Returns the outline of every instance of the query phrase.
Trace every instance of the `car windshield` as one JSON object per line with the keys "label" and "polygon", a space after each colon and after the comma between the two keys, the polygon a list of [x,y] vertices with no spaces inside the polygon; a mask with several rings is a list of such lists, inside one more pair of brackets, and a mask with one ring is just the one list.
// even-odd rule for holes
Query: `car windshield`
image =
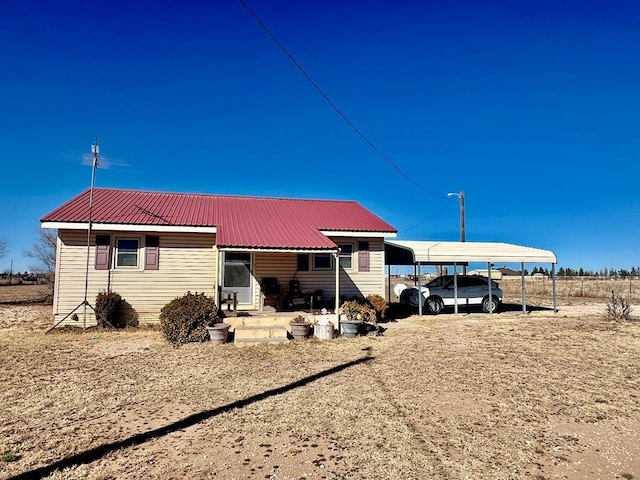
{"label": "car windshield", "polygon": [[426,287],[443,287],[447,285],[450,281],[452,277],[442,276],[434,279],[428,283],[427,282]]}

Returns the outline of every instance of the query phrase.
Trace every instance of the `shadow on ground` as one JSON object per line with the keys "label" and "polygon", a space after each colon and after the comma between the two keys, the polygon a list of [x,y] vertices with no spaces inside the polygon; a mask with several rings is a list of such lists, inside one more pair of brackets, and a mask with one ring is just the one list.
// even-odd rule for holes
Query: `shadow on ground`
{"label": "shadow on ground", "polygon": [[[393,322],[407,318],[417,314],[418,312],[417,308],[395,303],[389,305],[385,321]],[[522,312],[522,304],[516,303],[503,303],[498,313],[505,312],[511,313]],[[529,312],[545,311],[552,312],[554,307],[531,305],[526,305],[526,311]],[[473,307],[459,306],[459,314],[482,313],[481,307]],[[453,308],[447,307],[443,313],[447,314],[453,313]],[[423,315],[430,315],[426,310],[423,310]]]}
{"label": "shadow on ground", "polygon": [[334,374],[351,367],[368,362],[374,359],[367,347],[365,357],[345,363],[280,387],[275,388],[229,404],[194,414],[165,426],[129,437],[119,441],[101,445],[60,460],[50,465],[37,468],[9,478],[8,480],[17,480],[40,479],[48,476],[57,471],[76,465],[91,463],[116,450],[142,444],[150,440],[164,436],[181,429],[187,428],[203,421],[234,409],[242,408],[270,397],[282,394],[297,388],[305,386],[317,380]]}

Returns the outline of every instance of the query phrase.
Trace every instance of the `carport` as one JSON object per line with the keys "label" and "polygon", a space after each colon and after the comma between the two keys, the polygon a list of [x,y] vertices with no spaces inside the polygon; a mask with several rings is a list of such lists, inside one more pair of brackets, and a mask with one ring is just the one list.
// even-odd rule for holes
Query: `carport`
{"label": "carport", "polygon": [[[457,266],[466,266],[470,263],[487,263],[489,285],[489,292],[491,296],[491,266],[496,263],[520,263],[522,292],[522,311],[526,314],[526,287],[524,271],[524,263],[551,264],[553,310],[557,313],[557,301],[555,277],[555,266],[557,262],[557,257],[552,251],[535,248],[504,243],[478,242],[448,242],[426,241],[385,241],[385,262],[389,279],[389,287],[388,298],[391,299],[391,283],[390,266],[398,266],[413,265],[416,270],[416,278],[420,279],[420,269],[422,265],[454,266],[455,299],[455,313],[458,314],[457,295]],[[422,315],[422,302],[419,302],[418,311]]]}

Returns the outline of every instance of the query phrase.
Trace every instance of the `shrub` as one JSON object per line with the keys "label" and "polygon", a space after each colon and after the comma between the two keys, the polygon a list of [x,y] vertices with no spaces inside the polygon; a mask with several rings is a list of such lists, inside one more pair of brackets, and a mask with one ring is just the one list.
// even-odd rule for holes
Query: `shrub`
{"label": "shrub", "polygon": [[161,310],[160,319],[160,323],[163,333],[169,342],[176,344],[182,344],[192,342],[199,342],[207,340],[208,334],[206,327],[214,324],[219,320],[217,307],[213,299],[203,294],[194,294],[187,292],[183,297],[179,297],[166,304]]}
{"label": "shrub", "polygon": [[345,301],[341,306],[342,312],[348,320],[366,322],[376,324],[377,322],[377,317],[376,310],[368,304],[361,300],[354,300]]}
{"label": "shrub", "polygon": [[606,305],[606,313],[609,318],[618,322],[622,321],[626,321],[630,320],[632,308],[628,301],[618,294],[613,291],[610,299]]}
{"label": "shrub", "polygon": [[118,293],[109,291],[110,292],[100,291],[96,297],[95,306],[95,310],[97,325],[104,328],[110,326],[116,327],[121,325],[117,325],[118,316],[118,312],[121,302],[121,297]]}
{"label": "shrub", "polygon": [[370,295],[366,297],[367,302],[371,305],[376,312],[378,321],[383,320],[385,317],[388,306],[385,299],[379,295]]}

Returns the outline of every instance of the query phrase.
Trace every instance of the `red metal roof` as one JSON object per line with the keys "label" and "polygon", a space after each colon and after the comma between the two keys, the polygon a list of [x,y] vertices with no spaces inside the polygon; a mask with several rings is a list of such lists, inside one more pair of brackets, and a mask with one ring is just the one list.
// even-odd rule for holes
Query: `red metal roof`
{"label": "red metal roof", "polygon": [[[224,247],[319,249],[333,249],[337,246],[319,231],[345,231],[387,233],[396,233],[394,228],[356,202],[350,201],[318,200],[174,193],[96,188],[93,196],[92,223],[97,224],[147,225],[203,227],[217,227],[217,245]],[[88,223],[90,190],[86,190],[42,218],[41,222]]]}

